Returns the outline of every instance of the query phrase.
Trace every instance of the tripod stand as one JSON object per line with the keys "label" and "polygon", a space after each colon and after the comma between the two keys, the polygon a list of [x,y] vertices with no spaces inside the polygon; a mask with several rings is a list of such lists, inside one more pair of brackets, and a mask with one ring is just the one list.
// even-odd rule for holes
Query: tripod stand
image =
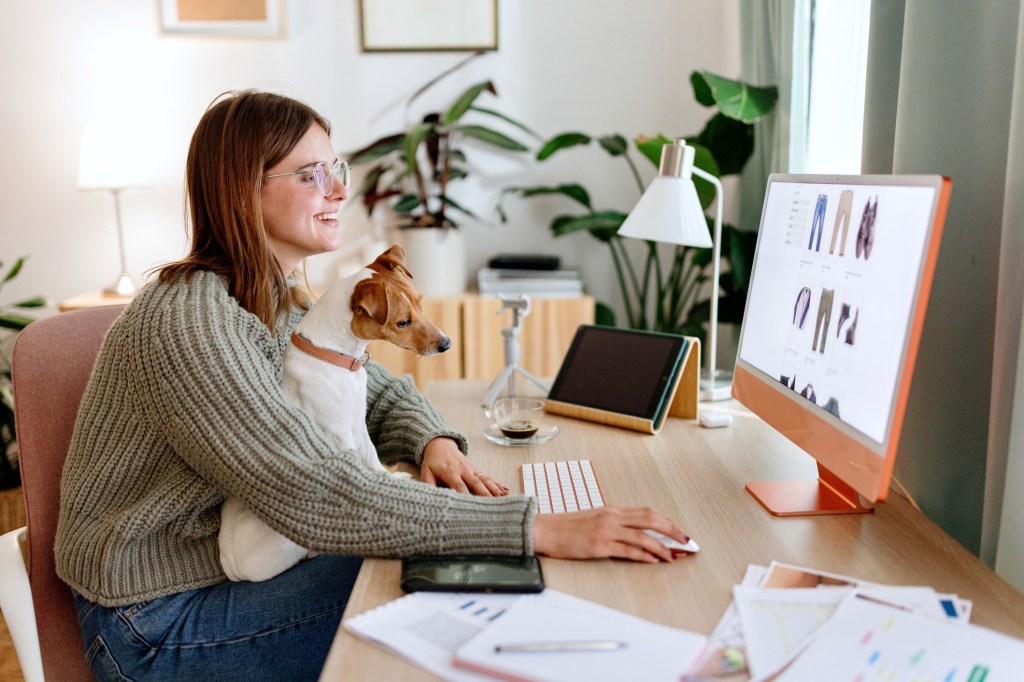
{"label": "tripod stand", "polygon": [[519,373],[542,390],[546,395],[550,388],[536,377],[519,365],[520,349],[517,337],[520,332],[520,320],[530,312],[530,298],[524,295],[520,295],[514,298],[499,296],[503,307],[498,311],[499,315],[506,309],[511,310],[512,314],[511,326],[503,328],[505,367],[492,382],[483,400],[484,406],[494,402],[503,384],[507,382],[509,397],[515,397],[515,374]]}

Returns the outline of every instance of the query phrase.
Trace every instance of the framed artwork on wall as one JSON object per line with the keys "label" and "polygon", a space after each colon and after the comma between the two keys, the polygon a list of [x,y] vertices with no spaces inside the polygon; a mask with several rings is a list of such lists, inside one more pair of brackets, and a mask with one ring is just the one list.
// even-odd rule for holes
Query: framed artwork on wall
{"label": "framed artwork on wall", "polygon": [[498,0],[360,0],[361,22],[361,43],[363,52],[462,51],[498,50]]}
{"label": "framed artwork on wall", "polygon": [[281,33],[281,23],[280,0],[160,0],[161,31],[165,34],[199,34],[234,37],[278,37]]}

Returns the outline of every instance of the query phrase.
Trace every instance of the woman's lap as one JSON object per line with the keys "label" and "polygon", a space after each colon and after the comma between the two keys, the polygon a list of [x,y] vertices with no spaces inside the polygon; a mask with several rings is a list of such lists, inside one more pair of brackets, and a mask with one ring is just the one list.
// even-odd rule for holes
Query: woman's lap
{"label": "woman's lap", "polygon": [[361,564],[361,558],[323,555],[301,563],[276,577],[262,583],[225,583],[128,606],[109,608],[97,606],[75,595],[88,661],[98,679],[277,680],[316,679],[321,669]]}

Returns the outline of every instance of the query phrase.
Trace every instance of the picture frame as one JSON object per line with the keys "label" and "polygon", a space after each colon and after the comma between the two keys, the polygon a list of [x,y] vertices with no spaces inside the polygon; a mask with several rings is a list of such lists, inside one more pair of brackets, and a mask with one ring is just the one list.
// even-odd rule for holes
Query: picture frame
{"label": "picture frame", "polygon": [[363,52],[476,51],[496,51],[498,47],[498,0],[360,0],[361,47]]}
{"label": "picture frame", "polygon": [[229,37],[263,37],[272,38],[281,36],[281,13],[280,0],[159,0],[161,28],[162,34],[190,34]]}

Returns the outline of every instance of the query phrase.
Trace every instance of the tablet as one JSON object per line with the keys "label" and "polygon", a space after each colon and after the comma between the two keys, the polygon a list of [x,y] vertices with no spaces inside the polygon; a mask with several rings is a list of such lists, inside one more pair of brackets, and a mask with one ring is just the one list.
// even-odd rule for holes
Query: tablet
{"label": "tablet", "polygon": [[668,393],[674,388],[687,345],[687,339],[681,335],[584,325],[578,329],[548,396],[550,400],[636,417],[658,424],[670,404]]}

